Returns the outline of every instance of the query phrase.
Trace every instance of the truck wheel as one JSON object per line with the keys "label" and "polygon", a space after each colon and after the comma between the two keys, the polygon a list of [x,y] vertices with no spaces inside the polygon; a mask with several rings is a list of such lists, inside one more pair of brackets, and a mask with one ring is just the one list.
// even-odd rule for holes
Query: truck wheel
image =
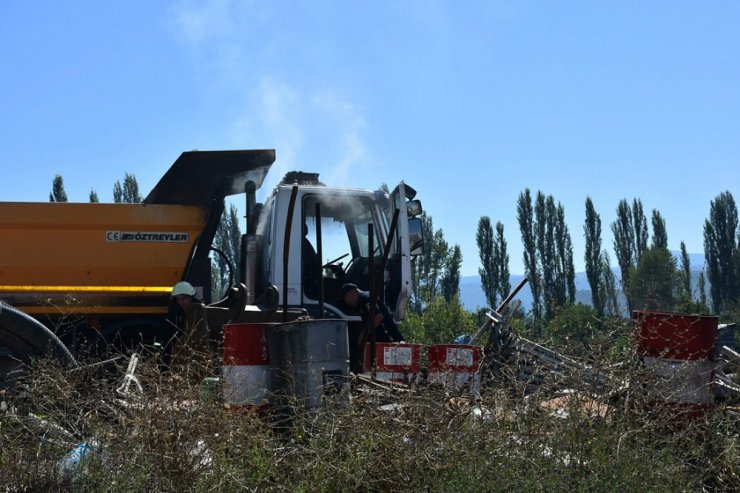
{"label": "truck wheel", "polygon": [[33,358],[49,355],[65,366],[77,366],[77,362],[64,344],[45,326],[27,314],[3,302],[0,302],[0,383],[6,384],[12,378],[14,373],[25,373],[26,367]]}
{"label": "truck wheel", "polygon": [[33,354],[33,348],[16,337],[11,333],[0,328],[0,388],[13,388],[13,382],[27,374],[28,370],[27,362],[29,361],[28,355]]}

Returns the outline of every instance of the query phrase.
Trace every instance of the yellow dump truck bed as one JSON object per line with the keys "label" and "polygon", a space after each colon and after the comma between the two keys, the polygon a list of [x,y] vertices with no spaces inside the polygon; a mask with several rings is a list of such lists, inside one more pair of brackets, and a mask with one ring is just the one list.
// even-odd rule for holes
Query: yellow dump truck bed
{"label": "yellow dump truck bed", "polygon": [[205,207],[190,205],[67,203],[37,203],[1,202],[0,207],[0,298],[29,312],[39,312],[49,309],[106,313],[121,313],[128,306],[158,305],[161,311],[162,296],[168,294],[172,285],[182,279],[195,243],[206,222],[208,211]]}
{"label": "yellow dump truck bed", "polygon": [[[155,315],[166,311],[171,285],[185,278],[210,289],[210,266],[208,254],[226,196],[258,189],[275,158],[275,150],[190,151],[182,153],[140,204],[56,203],[0,202],[0,299],[32,315],[51,327],[60,315],[75,313],[108,320],[134,320],[140,315]],[[88,320],[88,328],[98,324]],[[199,250],[193,255],[196,244]]]}

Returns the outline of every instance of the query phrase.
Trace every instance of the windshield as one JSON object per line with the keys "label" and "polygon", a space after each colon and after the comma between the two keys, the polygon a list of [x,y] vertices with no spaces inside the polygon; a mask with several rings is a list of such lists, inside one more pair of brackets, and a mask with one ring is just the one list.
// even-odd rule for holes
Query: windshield
{"label": "windshield", "polygon": [[[304,204],[305,215],[304,220],[306,237],[317,248],[316,233],[317,229],[316,202],[320,203],[322,247],[322,260],[324,264],[331,262],[343,256],[342,263],[346,265],[352,258],[369,256],[368,243],[368,224],[376,223],[373,213],[373,202],[369,198],[354,196],[334,197],[330,198],[319,195],[311,195],[306,197]],[[382,250],[379,228],[375,227],[374,242],[375,256]]]}

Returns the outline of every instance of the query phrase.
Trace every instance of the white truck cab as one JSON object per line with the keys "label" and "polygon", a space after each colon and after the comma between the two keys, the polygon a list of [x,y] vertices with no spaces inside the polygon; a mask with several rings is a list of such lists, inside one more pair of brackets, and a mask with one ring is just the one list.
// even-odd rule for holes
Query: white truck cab
{"label": "white truck cab", "polygon": [[[371,290],[371,282],[376,283],[380,298],[388,307],[396,321],[403,319],[412,288],[411,277],[411,259],[422,252],[421,223],[421,203],[415,199],[416,192],[402,182],[390,193],[359,189],[330,187],[319,182],[317,174],[289,172],[263,204],[255,230],[258,255],[256,265],[256,293],[271,285],[278,287],[281,306],[286,301],[283,297],[287,292],[287,306],[305,308],[310,315],[319,317],[322,305],[326,317],[355,320],[359,317],[345,313],[338,302],[341,285],[354,282],[362,290]],[[384,272],[379,272],[387,243],[390,247]],[[399,216],[390,242],[391,224],[396,208]],[[372,276],[369,268],[371,261],[376,269]]]}

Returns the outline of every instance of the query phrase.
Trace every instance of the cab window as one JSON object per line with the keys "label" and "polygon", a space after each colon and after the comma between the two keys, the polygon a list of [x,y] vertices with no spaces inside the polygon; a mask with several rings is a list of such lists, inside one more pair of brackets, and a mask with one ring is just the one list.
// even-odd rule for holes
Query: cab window
{"label": "cab window", "polygon": [[369,198],[356,196],[334,197],[329,198],[318,195],[310,195],[304,198],[303,208],[304,216],[303,259],[304,295],[312,299],[317,299],[319,277],[316,271],[317,261],[311,259],[311,251],[318,252],[317,231],[316,203],[320,203],[322,254],[322,267],[320,275],[323,277],[325,297],[328,301],[337,297],[342,284],[353,281],[363,289],[368,289],[367,266],[369,254],[368,237],[368,224],[374,224],[374,247],[376,258],[383,248],[373,212],[373,202]]}

